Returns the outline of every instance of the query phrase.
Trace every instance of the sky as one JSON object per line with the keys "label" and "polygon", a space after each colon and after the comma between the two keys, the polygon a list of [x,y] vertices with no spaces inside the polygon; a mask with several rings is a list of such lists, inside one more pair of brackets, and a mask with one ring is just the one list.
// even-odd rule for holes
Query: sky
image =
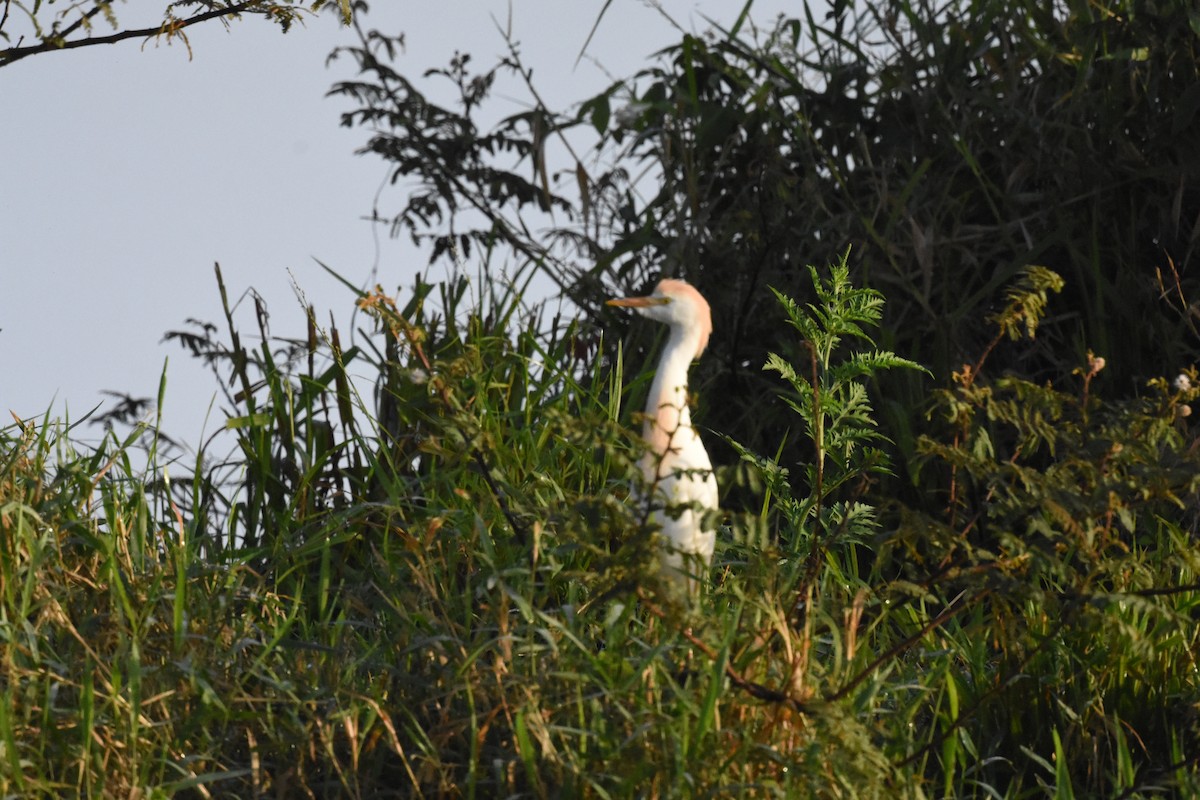
{"label": "sky", "polygon": [[[355,298],[317,264],[318,259],[359,285],[375,276],[386,288],[408,287],[428,257],[366,222],[388,169],[377,157],[355,155],[370,133],[338,124],[348,101],[326,96],[333,83],[354,76],[349,57],[326,64],[330,50],[355,38],[327,13],[285,34],[257,17],[224,26],[210,22],[190,28],[190,47],[135,41],[33,56],[0,69],[0,411],[26,419],[47,414],[77,420],[106,398],[104,389],[151,398],[167,374],[162,426],[176,438],[195,445],[223,424],[213,376],[175,344],[162,341],[165,331],[184,329],[189,318],[220,323],[222,314],[212,266],[219,261],[232,302],[252,288],[267,300],[274,334],[295,335],[303,330],[304,312],[291,287],[295,281],[320,313],[347,322]],[[552,110],[581,101],[644,66],[655,51],[680,39],[667,16],[691,32],[706,30],[705,16],[729,26],[743,4],[723,0],[612,0],[582,60],[576,61],[606,0],[443,0],[437,3],[377,2],[361,20],[362,27],[406,35],[396,69],[411,78],[446,64],[455,51],[471,53],[482,69],[508,50],[497,24],[509,24],[539,91]],[[781,11],[799,12],[799,5],[781,0],[756,0],[752,17],[765,26]],[[114,6],[127,27],[154,21],[134,18],[139,3]],[[242,329],[253,331],[253,303],[241,301]],[[381,207],[399,207],[401,199],[387,191]],[[500,98],[516,112],[520,97]]]}

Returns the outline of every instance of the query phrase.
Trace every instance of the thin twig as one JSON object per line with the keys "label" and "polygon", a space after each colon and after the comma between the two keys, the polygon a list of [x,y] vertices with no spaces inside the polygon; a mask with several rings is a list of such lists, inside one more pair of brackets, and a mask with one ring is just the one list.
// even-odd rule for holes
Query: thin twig
{"label": "thin twig", "polygon": [[882,664],[906,650],[930,632],[989,594],[991,590],[985,590],[971,598],[970,602],[955,606],[963,596],[962,592],[936,617],[915,633],[892,647],[872,661],[869,665],[848,681],[843,687],[826,698],[830,703],[839,700],[855,688]]}
{"label": "thin twig", "polygon": [[[755,698],[767,702],[787,705],[800,713],[810,713],[811,709],[807,704],[785,692],[772,688],[748,678],[726,660],[723,672],[733,685]],[[691,644],[712,660],[718,659],[718,652],[704,641],[695,636],[690,629],[684,629],[678,632]],[[668,616],[649,596],[643,588],[637,587],[636,596],[649,612],[663,621],[667,621]]]}

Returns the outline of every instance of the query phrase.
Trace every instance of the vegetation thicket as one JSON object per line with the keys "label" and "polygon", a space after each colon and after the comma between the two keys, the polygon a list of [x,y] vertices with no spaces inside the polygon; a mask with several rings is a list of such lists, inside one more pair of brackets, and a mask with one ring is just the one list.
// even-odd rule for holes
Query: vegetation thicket
{"label": "vegetation thicket", "polygon": [[[623,290],[648,288],[660,274],[686,278],[711,299],[717,338],[692,376],[705,407],[706,425],[773,453],[791,412],[781,404],[764,404],[774,385],[759,369],[783,322],[767,287],[801,298],[809,295],[804,264],[831,264],[852,244],[855,275],[889,296],[884,341],[942,378],[976,358],[992,335],[984,320],[1001,306],[1004,290],[1030,266],[1044,266],[1064,277],[1064,293],[1030,348],[997,350],[995,368],[1045,380],[1069,375],[1091,349],[1107,359],[1104,393],[1128,398],[1156,375],[1176,372],[1196,360],[1196,262],[1200,251],[1200,15],[1188,0],[1072,0],[1047,4],[1036,0],[839,0],[777,23],[753,39],[748,8],[731,29],[703,37],[687,35],[644,70],[563,112],[542,104],[516,45],[499,65],[475,73],[464,55],[426,76],[429,92],[395,71],[393,59],[403,42],[372,31],[352,51],[362,76],[333,90],[357,105],[343,120],[373,130],[365,151],[383,158],[408,190],[396,210],[378,212],[395,231],[432,244],[431,253],[494,251],[537,266],[594,318],[616,282]],[[909,373],[886,385],[891,426],[900,430],[923,401],[927,383]],[[493,125],[492,91],[498,83],[511,95],[528,82],[529,107]],[[640,369],[648,341],[640,339],[626,367]],[[447,86],[457,99],[453,109],[430,98]],[[807,455],[799,441],[784,444],[789,461]],[[896,442],[908,458],[916,441],[904,434]]]}
{"label": "vegetation thicket", "polygon": [[[394,228],[481,265],[480,276],[353,292],[358,323],[351,334],[308,307],[303,335],[275,337],[260,306],[253,334],[241,329],[227,299],[223,325],[198,324],[169,337],[214,367],[237,447],[226,459],[204,449],[188,462],[153,422],[120,425],[88,449],[73,443],[69,421],[18,420],[0,430],[0,790],[5,796],[612,797],[1189,797],[1200,793],[1199,546],[1200,456],[1191,409],[1200,399],[1190,298],[1199,212],[1195,155],[1200,17],[1184,2],[864,1],[781,23],[749,42],[749,7],[731,30],[681,40],[644,73],[558,115],[538,104],[484,132],[475,121],[504,71],[529,80],[516,48],[497,70],[473,75],[464,56],[436,75],[459,89],[461,108],[440,108],[390,65],[398,41],[363,31],[359,80],[336,88],[360,104],[346,119],[374,130],[366,150],[388,159],[408,190]],[[636,420],[651,343],[601,309],[607,295],[661,273],[687,276],[713,304],[713,352],[696,365],[697,420],[717,458],[724,513],[710,581],[693,603],[661,587],[652,521],[638,502]],[[584,312],[573,322],[527,301],[531,279],[549,274]],[[592,130],[598,145],[555,180],[553,141],[579,153],[579,131]]]}

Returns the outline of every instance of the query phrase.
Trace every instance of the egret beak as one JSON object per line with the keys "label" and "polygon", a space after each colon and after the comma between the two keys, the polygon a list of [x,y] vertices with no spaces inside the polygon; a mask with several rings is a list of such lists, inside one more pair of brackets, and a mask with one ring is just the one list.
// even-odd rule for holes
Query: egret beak
{"label": "egret beak", "polygon": [[661,296],[644,296],[642,297],[614,298],[606,301],[606,305],[610,306],[634,308],[642,308],[669,304],[671,301],[669,297]]}

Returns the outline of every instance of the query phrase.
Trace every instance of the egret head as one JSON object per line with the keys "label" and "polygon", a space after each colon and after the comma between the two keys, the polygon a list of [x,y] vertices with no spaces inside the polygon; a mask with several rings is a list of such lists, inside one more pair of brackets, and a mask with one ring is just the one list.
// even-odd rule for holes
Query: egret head
{"label": "egret head", "polygon": [[642,315],[696,336],[697,344],[694,358],[699,357],[706,347],[712,330],[711,311],[708,303],[696,289],[685,281],[677,279],[663,279],[658,284],[651,295],[646,296],[610,299],[606,305],[632,308]]}

